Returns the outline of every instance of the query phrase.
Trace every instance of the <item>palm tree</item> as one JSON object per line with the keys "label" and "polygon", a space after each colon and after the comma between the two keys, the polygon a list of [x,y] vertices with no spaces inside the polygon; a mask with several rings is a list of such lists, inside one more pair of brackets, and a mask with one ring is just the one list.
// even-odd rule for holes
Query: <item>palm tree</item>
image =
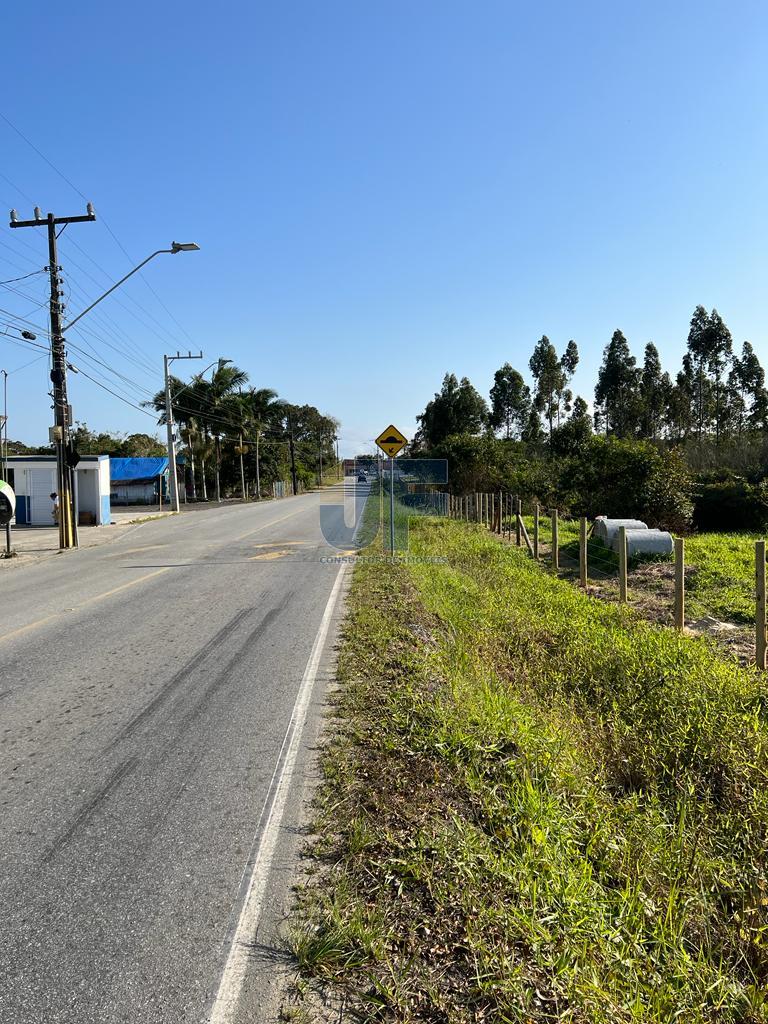
{"label": "palm tree", "polygon": [[199,388],[194,389],[199,393],[202,421],[209,427],[214,439],[214,448],[216,456],[215,481],[217,502],[221,502],[221,486],[220,482],[221,462],[221,438],[231,420],[231,405],[228,401],[248,380],[247,373],[232,364],[231,360],[220,358],[209,382],[201,379]]}
{"label": "palm tree", "polygon": [[265,424],[273,418],[279,404],[276,400],[277,392],[269,388],[261,388],[250,391],[250,404],[252,419],[256,434],[256,488],[257,500],[261,498],[260,475],[260,436]]}

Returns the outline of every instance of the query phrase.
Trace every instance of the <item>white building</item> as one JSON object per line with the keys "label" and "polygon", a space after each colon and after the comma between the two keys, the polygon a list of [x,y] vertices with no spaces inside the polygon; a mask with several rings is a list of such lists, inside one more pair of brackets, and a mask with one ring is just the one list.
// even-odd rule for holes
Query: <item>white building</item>
{"label": "white building", "polygon": [[[50,494],[58,490],[57,482],[56,459],[54,455],[27,455],[23,456],[9,456],[7,460],[7,481],[15,491],[16,497],[15,525],[54,526],[53,505]],[[76,500],[81,524],[105,525],[110,523],[110,461],[107,455],[83,455],[75,471]]]}

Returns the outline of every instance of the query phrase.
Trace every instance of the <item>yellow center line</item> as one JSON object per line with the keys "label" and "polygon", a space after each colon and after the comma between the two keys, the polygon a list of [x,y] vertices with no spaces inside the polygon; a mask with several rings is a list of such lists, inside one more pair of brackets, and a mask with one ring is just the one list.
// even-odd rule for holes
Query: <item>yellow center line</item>
{"label": "yellow center line", "polygon": [[224,548],[228,544],[238,542],[252,535],[288,519],[307,512],[307,508],[303,508],[292,513],[290,513],[275,520],[251,530],[223,544]]}
{"label": "yellow center line", "polygon": [[[0,634],[0,642],[16,637],[61,617],[66,614],[77,611],[92,604],[159,575],[169,571],[171,567],[164,567],[123,584],[106,592],[87,599],[75,606],[64,611],[57,612],[5,634]],[[229,544],[235,543],[288,519],[307,512],[305,507],[248,531],[220,546],[225,548]]]}
{"label": "yellow center line", "polygon": [[78,611],[83,608],[166,572],[170,571],[170,567],[164,567],[133,580],[127,582],[106,592],[91,597],[70,608],[57,612],[5,634],[0,635],[0,642],[23,634],[72,612]]}

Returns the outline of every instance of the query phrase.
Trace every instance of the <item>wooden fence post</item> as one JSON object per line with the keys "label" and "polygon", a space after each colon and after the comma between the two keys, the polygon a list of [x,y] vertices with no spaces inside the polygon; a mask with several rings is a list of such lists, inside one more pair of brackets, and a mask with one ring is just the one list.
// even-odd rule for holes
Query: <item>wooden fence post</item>
{"label": "wooden fence post", "polygon": [[619,599],[621,603],[627,603],[627,550],[626,527],[622,525],[619,529]]}
{"label": "wooden fence post", "polygon": [[756,592],[757,596],[756,605],[756,666],[762,670],[766,670],[766,652],[767,648],[766,639],[766,544],[765,540],[755,542]]}
{"label": "wooden fence post", "polygon": [[537,561],[539,557],[539,505],[537,502],[534,507],[533,536],[533,556]]}
{"label": "wooden fence post", "polygon": [[579,547],[579,559],[580,585],[586,590],[588,583],[587,548],[587,521],[586,517],[581,517],[580,522]]}
{"label": "wooden fence post", "polygon": [[685,545],[683,538],[674,538],[675,572],[674,617],[675,628],[680,631],[684,630],[685,618]]}
{"label": "wooden fence post", "polygon": [[516,546],[521,547],[521,526],[522,504],[522,500],[518,497],[515,498],[515,513],[516,535]]}
{"label": "wooden fence post", "polygon": [[551,514],[552,551],[551,549],[552,569],[559,570],[559,541],[558,518],[558,513],[557,509],[552,509]]}
{"label": "wooden fence post", "polygon": [[503,525],[503,492],[499,490],[498,495],[498,509],[497,532],[500,535],[502,535]]}

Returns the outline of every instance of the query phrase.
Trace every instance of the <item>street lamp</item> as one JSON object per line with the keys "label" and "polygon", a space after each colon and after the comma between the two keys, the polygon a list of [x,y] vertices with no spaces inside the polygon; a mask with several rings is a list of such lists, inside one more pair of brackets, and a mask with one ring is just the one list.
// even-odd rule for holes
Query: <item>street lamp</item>
{"label": "street lamp", "polygon": [[63,331],[67,331],[87,313],[128,279],[137,272],[151,260],[158,255],[166,253],[175,254],[180,252],[195,251],[199,251],[200,247],[195,243],[191,242],[187,243],[179,243],[175,241],[171,243],[171,248],[158,250],[154,252],[118,281],[103,294],[71,321],[63,327]]}
{"label": "street lamp", "polygon": [[[167,439],[169,466],[169,473],[174,511],[179,512],[179,501],[172,414],[170,398],[168,369],[169,357],[164,356],[164,378],[166,398]],[[158,250],[151,254],[92,303],[70,322],[63,327],[62,333],[66,332],[99,303],[151,260],[158,255],[166,253],[175,254],[182,252],[199,251],[200,246],[193,242],[181,243],[173,241],[170,248]],[[178,356],[172,358],[185,358]]]}

